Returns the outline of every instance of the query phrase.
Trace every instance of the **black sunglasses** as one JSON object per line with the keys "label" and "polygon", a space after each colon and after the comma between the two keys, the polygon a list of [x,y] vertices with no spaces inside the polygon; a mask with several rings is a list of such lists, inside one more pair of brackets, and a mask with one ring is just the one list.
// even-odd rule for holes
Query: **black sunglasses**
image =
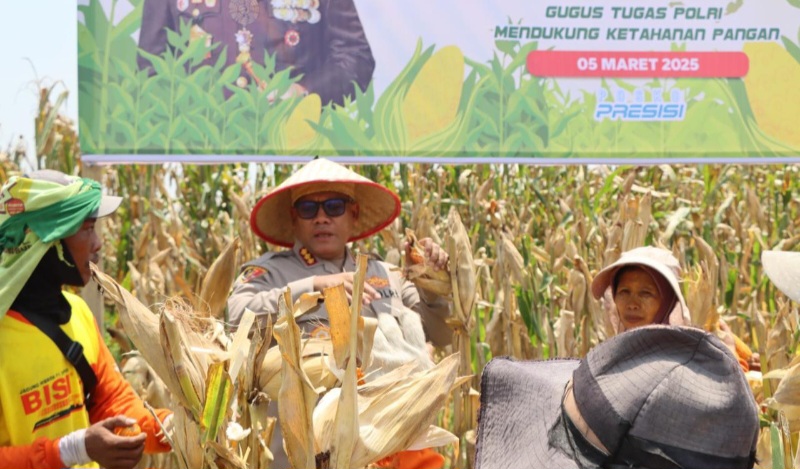
{"label": "black sunglasses", "polygon": [[300,219],[312,219],[316,217],[321,205],[326,215],[330,217],[338,217],[344,214],[346,210],[347,203],[351,203],[355,200],[348,198],[332,198],[322,201],[302,200],[294,203],[294,207]]}

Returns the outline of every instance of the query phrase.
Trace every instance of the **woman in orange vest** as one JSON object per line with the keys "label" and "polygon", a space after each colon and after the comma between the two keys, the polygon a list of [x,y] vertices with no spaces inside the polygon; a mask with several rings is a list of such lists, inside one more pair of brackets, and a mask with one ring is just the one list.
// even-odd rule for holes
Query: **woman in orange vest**
{"label": "woman in orange vest", "polygon": [[[161,426],[145,408],[139,397],[121,375],[88,307],[80,297],[61,290],[63,285],[85,286],[90,277],[89,264],[98,260],[101,241],[94,229],[96,219],[114,213],[122,198],[103,196],[100,185],[94,181],[66,175],[57,171],[43,170],[26,177],[13,177],[0,188],[0,384],[0,468],[104,467],[108,469],[127,469],[136,465],[144,452],[162,452],[171,450],[160,432]],[[168,428],[171,412],[163,409],[155,412],[157,417]]]}

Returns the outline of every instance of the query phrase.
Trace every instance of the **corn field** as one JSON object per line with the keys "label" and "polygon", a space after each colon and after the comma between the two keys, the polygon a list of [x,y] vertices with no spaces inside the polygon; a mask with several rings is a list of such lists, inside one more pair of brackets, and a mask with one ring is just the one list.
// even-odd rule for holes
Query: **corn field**
{"label": "corn field", "polygon": [[[794,468],[800,432],[800,387],[797,369],[800,335],[798,306],[777,291],[763,273],[759,257],[764,249],[797,250],[800,242],[800,166],[785,165],[531,166],[517,165],[364,165],[352,169],[396,191],[404,204],[400,217],[380,234],[354,245],[355,252],[373,254],[401,266],[407,229],[419,238],[430,236],[451,254],[450,276],[438,285],[450,291],[454,344],[447,350],[436,350],[437,368],[420,376],[403,369],[372,384],[371,399],[357,392],[353,356],[363,357],[362,329],[345,298],[340,319],[347,340],[332,345],[337,364],[346,372],[341,382],[304,364],[294,317],[306,305],[283,301],[284,316],[272,328],[280,347],[269,361],[269,335],[229,334],[223,326],[227,293],[240,265],[272,248],[255,237],[249,227],[249,213],[257,200],[298,168],[289,165],[206,165],[122,165],[93,170],[109,192],[126,197],[119,211],[103,222],[102,272],[96,275],[106,293],[108,342],[123,362],[152,367],[170,392],[154,391],[150,382],[135,386],[155,405],[162,401],[176,410],[175,455],[154,463],[166,467],[214,467],[267,468],[271,457],[265,449],[274,421],[266,416],[266,402],[273,398],[302,410],[303,419],[281,422],[282,427],[297,426],[286,446],[291,459],[307,467],[362,467],[409,444],[431,424],[422,417],[438,412],[435,423],[448,467],[471,467],[480,373],[491,357],[505,355],[526,359],[584,356],[590,348],[614,334],[602,308],[589,291],[593,275],[631,248],[653,244],[671,249],[684,268],[683,287],[695,324],[713,331],[720,318],[760,356],[761,371],[747,374],[762,411],[757,468]],[[35,158],[11,147],[0,155],[0,176],[4,180],[24,166],[56,168],[67,172],[90,171],[81,164],[74,123],[57,113],[65,95],[43,87],[37,125]],[[429,393],[409,422],[383,422],[382,453],[366,452],[352,418],[369,414],[365,406],[386,406],[405,398],[384,394],[395,387],[409,394]],[[337,389],[338,405],[327,408],[321,428],[311,416],[319,387]],[[339,428],[349,415],[356,430],[347,441],[336,441],[329,428]],[[326,303],[341,293],[326,293]],[[280,385],[269,381],[280,373]],[[455,434],[455,443],[442,435]]]}

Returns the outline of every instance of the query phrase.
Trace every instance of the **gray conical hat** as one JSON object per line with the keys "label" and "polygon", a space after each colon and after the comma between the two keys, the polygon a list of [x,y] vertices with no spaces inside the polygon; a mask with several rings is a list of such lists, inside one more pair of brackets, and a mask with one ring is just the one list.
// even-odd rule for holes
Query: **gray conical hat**
{"label": "gray conical hat", "polygon": [[[569,469],[641,467],[712,469],[749,469],[753,467],[759,428],[759,410],[735,356],[716,336],[696,328],[657,325],[640,327],[618,335],[597,345],[581,360],[516,361],[507,357],[494,358],[484,369],[481,381],[481,402],[477,436],[476,469],[531,469],[550,468]],[[597,438],[606,451],[605,464],[593,464],[597,451],[578,430],[568,430],[577,421],[582,421]],[[569,392],[575,398],[575,412],[570,413],[561,406]]]}
{"label": "gray conical hat", "polygon": [[351,196],[359,204],[359,216],[354,225],[353,234],[348,241],[353,241],[367,237],[379,231],[389,224],[399,215],[401,207],[399,198],[395,193],[339,164],[323,158],[318,158],[311,161],[258,201],[251,213],[250,223],[253,231],[260,237],[270,243],[287,247],[293,246],[295,241],[292,225],[289,215],[293,203],[302,196],[318,192],[337,192]]}

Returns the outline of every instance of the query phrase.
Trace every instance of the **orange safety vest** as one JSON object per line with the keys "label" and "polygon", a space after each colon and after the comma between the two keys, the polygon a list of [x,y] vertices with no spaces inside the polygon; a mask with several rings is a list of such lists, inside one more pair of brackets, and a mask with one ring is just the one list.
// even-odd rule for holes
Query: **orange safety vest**
{"label": "orange safety vest", "polygon": [[[9,311],[0,321],[0,392],[0,446],[12,446],[31,445],[37,438],[44,437],[54,440],[78,429],[86,428],[91,424],[84,402],[83,386],[80,376],[51,339],[16,311]],[[82,344],[87,361],[93,366],[97,363],[99,352],[99,338],[93,317],[85,302],[75,295],[63,292],[72,309],[70,321],[60,327],[72,339]]]}
{"label": "orange safety vest", "polygon": [[[89,426],[89,415],[84,405],[83,386],[80,376],[51,339],[17,312],[11,311],[0,321],[0,365],[0,426],[0,446],[26,445],[43,436],[53,439]],[[90,365],[96,364],[99,352],[97,329],[91,313],[85,303],[74,294],[64,293],[72,308],[71,320],[61,327],[70,338],[80,343],[84,348],[84,354]]]}
{"label": "orange safety vest", "polygon": [[[94,404],[89,412],[84,405],[83,385],[77,372],[50,338],[16,312],[10,311],[0,321],[0,468],[13,467],[53,468],[62,466],[58,444],[59,438],[79,429],[88,428],[91,423],[118,415],[126,415],[136,420],[142,431],[146,433],[145,453],[170,451],[169,445],[160,442],[158,437],[159,427],[140,399],[119,372],[116,362],[104,343],[89,308],[80,297],[62,291],[72,310],[70,321],[61,327],[71,339],[81,343],[86,358],[99,380],[92,397]],[[170,412],[166,409],[156,409],[156,417],[163,421]]]}

